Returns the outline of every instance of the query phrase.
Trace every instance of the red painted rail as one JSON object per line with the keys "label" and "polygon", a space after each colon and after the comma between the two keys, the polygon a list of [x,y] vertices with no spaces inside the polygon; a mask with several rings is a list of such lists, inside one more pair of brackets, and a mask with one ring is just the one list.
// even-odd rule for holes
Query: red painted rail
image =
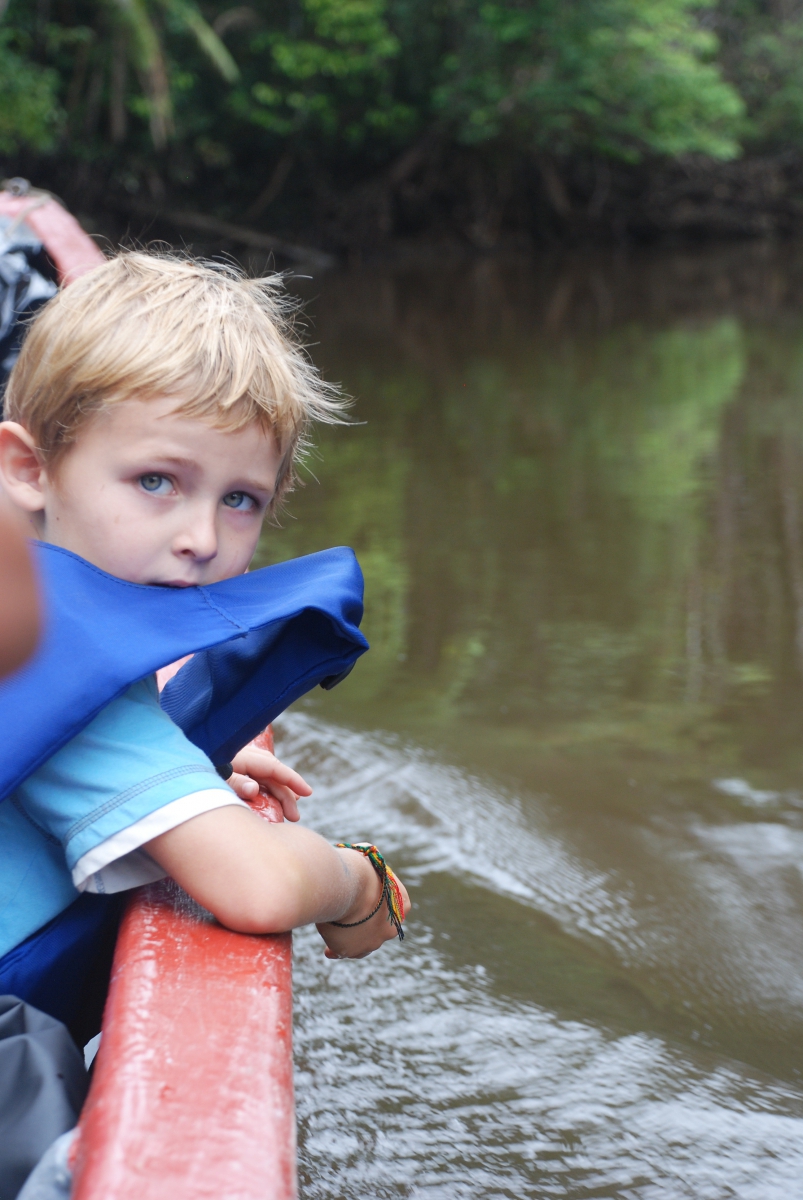
{"label": "red painted rail", "polygon": [[[139,889],[133,894],[118,939],[100,1049],[72,1154],[74,1200],[295,1200],[296,1194],[295,1117],[293,1092],[291,934],[255,938],[224,929],[170,881]],[[47,195],[14,196],[0,191],[0,215],[22,218],[37,233],[65,283],[102,262],[104,256],[69,213]],[[283,820],[278,803],[265,796],[252,806],[268,820]],[[270,728],[255,741],[273,750]]]}
{"label": "red painted rail", "polygon": [[[81,1118],[74,1158],[74,1200],[292,1200],[296,1194],[292,1043],[291,934],[257,937],[234,933],[221,927],[171,881],[140,889],[130,904],[119,935],[95,1074]],[[276,803],[264,797],[258,809],[270,820],[282,819]]]}

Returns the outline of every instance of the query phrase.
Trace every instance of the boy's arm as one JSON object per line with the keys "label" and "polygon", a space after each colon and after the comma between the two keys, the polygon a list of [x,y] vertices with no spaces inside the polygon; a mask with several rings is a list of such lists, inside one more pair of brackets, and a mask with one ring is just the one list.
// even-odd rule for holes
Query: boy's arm
{"label": "boy's arm", "polygon": [[[327,921],[359,921],[373,911],[381,892],[380,880],[367,858],[357,851],[332,847],[322,837],[303,827],[268,822],[242,807],[230,806],[199,815],[145,844],[144,848],[174,880],[227,927],[244,933],[259,934],[282,932],[310,923],[325,925],[321,932],[328,944]],[[383,907],[374,918],[350,931],[333,929],[331,957],[363,957],[396,935]],[[406,914],[410,900],[403,890]]]}

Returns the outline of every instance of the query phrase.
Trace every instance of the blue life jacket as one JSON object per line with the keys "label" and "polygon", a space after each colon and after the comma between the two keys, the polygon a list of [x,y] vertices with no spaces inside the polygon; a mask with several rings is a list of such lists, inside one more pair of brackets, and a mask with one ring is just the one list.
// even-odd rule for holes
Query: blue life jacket
{"label": "blue life jacket", "polygon": [[67,550],[39,542],[35,546],[43,599],[45,631],[36,653],[26,666],[0,684],[0,801],[132,684],[189,653],[195,655],[166,686],[160,699],[166,712],[217,766],[226,762],[284,709],[316,685],[333,686],[369,646],[358,628],[362,615],[362,573],[351,549],[337,548],[271,566],[205,587],[165,588],[133,584],[110,575]]}
{"label": "blue life jacket", "polygon": [[[0,685],[0,801],[88,724],[96,714],[138,680],[190,653],[194,655],[166,686],[160,699],[164,710],[217,766],[225,763],[289,705],[318,684],[333,687],[369,647],[358,627],[363,613],[361,570],[351,549],[337,548],[271,566],[205,587],[171,588],[138,585],[113,577],[69,551],[42,542],[34,545],[42,593],[45,630],[33,659]],[[47,926],[0,959],[0,992],[12,992],[68,1024],[80,1038],[88,1035],[79,1011],[86,1006],[86,979],[79,963],[90,960],[109,919],[105,913],[119,910],[119,898],[83,896]]]}

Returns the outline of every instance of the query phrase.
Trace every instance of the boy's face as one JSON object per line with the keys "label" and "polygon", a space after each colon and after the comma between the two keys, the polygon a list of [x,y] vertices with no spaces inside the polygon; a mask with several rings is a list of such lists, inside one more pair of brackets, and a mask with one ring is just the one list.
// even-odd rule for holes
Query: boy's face
{"label": "boy's face", "polygon": [[71,550],[111,574],[135,583],[174,586],[208,584],[244,573],[254,553],[266,508],[274,491],[281,460],[271,435],[254,423],[236,432],[227,432],[175,411],[181,402],[174,397],[121,401],[90,419],[52,472],[29,465],[25,481],[21,458],[14,467],[10,441],[22,428],[7,422],[0,443],[0,465],[10,497],[33,514],[38,532],[44,540]]}

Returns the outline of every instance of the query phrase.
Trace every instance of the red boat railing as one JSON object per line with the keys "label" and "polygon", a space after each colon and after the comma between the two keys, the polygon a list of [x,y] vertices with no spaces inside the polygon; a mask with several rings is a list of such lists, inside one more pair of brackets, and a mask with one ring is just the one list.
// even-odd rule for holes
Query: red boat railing
{"label": "red boat railing", "polygon": [[[118,938],[100,1048],[72,1154],[74,1200],[292,1200],[296,1197],[295,1117],[293,1092],[291,934],[254,937],[225,930],[172,882],[162,882],[133,892]],[[103,255],[72,216],[47,194],[14,195],[0,190],[0,215],[24,219],[44,244],[63,281],[68,282],[103,261]],[[269,820],[282,820],[279,804],[265,796],[252,806]],[[272,731],[266,730],[256,742],[272,750]]]}
{"label": "red boat railing", "polygon": [[[73,1154],[73,1200],[290,1200],[296,1196],[295,1119],[293,1092],[291,934],[254,937],[225,930],[171,881],[140,888],[129,905],[118,937],[101,1043]],[[282,819],[277,803],[266,797],[254,807],[270,820]],[[271,746],[269,730],[257,742]]]}

